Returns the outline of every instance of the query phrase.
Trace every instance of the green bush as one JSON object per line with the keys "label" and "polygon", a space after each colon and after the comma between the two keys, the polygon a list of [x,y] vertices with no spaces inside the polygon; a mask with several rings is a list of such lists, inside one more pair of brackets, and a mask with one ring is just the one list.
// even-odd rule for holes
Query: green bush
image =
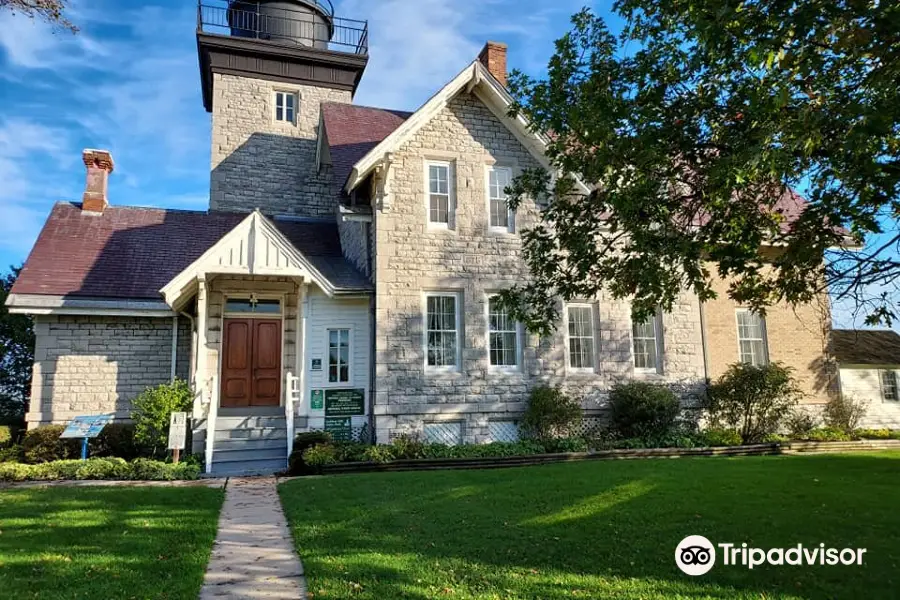
{"label": "green bush", "polygon": [[521,430],[528,436],[541,440],[546,440],[561,437],[571,437],[582,420],[582,409],[578,400],[567,395],[559,387],[552,387],[541,386],[533,389],[530,394],[528,405],[520,423]]}
{"label": "green bush", "polygon": [[706,406],[712,425],[738,429],[744,443],[759,443],[768,435],[778,431],[792,412],[802,394],[792,376],[790,369],[778,363],[761,366],[754,366],[743,362],[732,365],[708,390]]}
{"label": "green bush", "polygon": [[130,464],[130,478],[137,480],[193,480],[198,478],[200,474],[200,468],[197,463],[190,461],[181,462],[177,464],[168,463],[142,458],[134,459]]}
{"label": "green bush", "polygon": [[33,480],[38,481],[79,479],[84,480],[191,480],[199,478],[200,470],[198,465],[189,463],[171,464],[145,459],[136,459],[130,463],[120,458],[104,458],[100,457],[83,460],[63,460],[34,464],[12,463],[0,463],[0,481],[16,481]]}
{"label": "green bush", "polygon": [[132,417],[135,426],[134,431],[134,439],[136,443],[146,446],[153,456],[164,456],[167,451],[169,426],[171,413],[189,411],[192,406],[193,395],[188,383],[180,379],[176,379],[172,382],[160,385],[153,388],[148,388],[134,399]]}
{"label": "green bush", "polygon": [[22,442],[24,461],[30,464],[42,463],[80,457],[81,445],[81,440],[59,438],[66,427],[62,425],[46,425],[27,431]]}
{"label": "green bush", "polygon": [[391,451],[395,460],[426,458],[425,449],[426,444],[416,435],[404,434],[395,438],[391,443]]}
{"label": "green bush", "polygon": [[817,418],[810,413],[804,410],[795,410],[787,417],[786,424],[787,431],[794,437],[798,437],[818,428],[820,424]]}
{"label": "green bush", "polygon": [[762,441],[764,443],[785,443],[790,441],[790,437],[781,434],[773,433],[765,436]]}
{"label": "green bush", "polygon": [[850,434],[838,428],[832,427],[825,427],[813,430],[797,438],[806,441],[830,442],[843,441],[849,441],[852,439]]}
{"label": "green bush", "polygon": [[4,425],[0,425],[0,448],[4,447],[12,443],[13,439],[12,431],[10,426]]}
{"label": "green bush", "polygon": [[721,446],[734,446],[741,445],[742,441],[741,435],[738,430],[718,427],[710,427],[702,432],[700,436],[703,441],[703,445],[712,447]]}
{"label": "green bush", "polygon": [[378,463],[387,463],[394,459],[391,446],[387,445],[374,445],[367,448],[363,456],[363,460],[366,461]]}
{"label": "green bush", "polygon": [[339,442],[333,442],[338,462],[359,462],[364,460],[365,453],[371,445],[366,443],[349,441],[341,441]]}
{"label": "green bush", "polygon": [[868,404],[851,396],[835,395],[830,398],[825,407],[823,413],[824,419],[827,426],[849,433],[856,429],[868,410]]}
{"label": "green bush", "polygon": [[588,443],[584,438],[576,437],[564,438],[545,440],[540,452],[555,453],[584,452],[588,452]]}
{"label": "green bush", "polygon": [[643,382],[632,382],[616,385],[610,392],[610,431],[623,438],[639,437],[653,439],[663,437],[673,429],[680,410],[680,402],[673,392],[665,386]]}
{"label": "green bush", "polygon": [[316,445],[306,449],[303,453],[303,459],[305,464],[319,470],[326,465],[334,464],[338,462],[338,454],[334,445],[330,443]]}
{"label": "green bush", "polygon": [[893,432],[888,429],[858,429],[853,432],[856,437],[863,439],[878,439],[876,440],[896,439],[900,435],[900,431]]}
{"label": "green bush", "polygon": [[12,445],[4,448],[0,448],[0,463],[15,462],[22,462],[23,458],[23,449],[21,445]]}
{"label": "green bush", "polygon": [[20,463],[9,462],[7,463],[0,463],[0,481],[23,481],[28,479],[33,465],[31,465]]}
{"label": "green bush", "polygon": [[295,437],[292,452],[289,458],[288,465],[288,473],[291,475],[301,475],[315,472],[315,470],[308,467],[305,463],[303,458],[303,454],[307,449],[319,444],[331,443],[332,439],[331,434],[325,431],[310,431],[297,434]]}
{"label": "green bush", "polygon": [[138,443],[135,438],[136,425],[132,423],[113,422],[106,425],[97,437],[90,440],[89,445],[89,453],[91,457],[116,457],[131,460],[141,457],[151,457],[153,449]]}
{"label": "green bush", "polygon": [[122,458],[106,457],[97,457],[82,461],[75,461],[79,464],[75,471],[75,478],[80,480],[113,479],[131,479],[132,471],[127,461]]}

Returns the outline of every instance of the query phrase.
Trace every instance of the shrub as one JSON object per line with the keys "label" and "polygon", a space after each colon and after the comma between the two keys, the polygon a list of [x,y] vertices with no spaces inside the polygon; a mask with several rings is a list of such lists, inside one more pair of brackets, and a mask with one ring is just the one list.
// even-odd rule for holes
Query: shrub
{"label": "shrub", "polygon": [[570,437],[582,420],[582,410],[579,401],[562,392],[559,388],[542,386],[534,388],[531,392],[528,404],[520,425],[524,433],[529,436],[541,440],[552,439],[558,437]]}
{"label": "shrub", "polygon": [[711,424],[738,429],[744,443],[759,443],[769,434],[776,433],[790,414],[802,395],[791,374],[791,370],[778,363],[758,367],[743,362],[732,365],[708,390],[706,407],[709,412]]}
{"label": "shrub", "polygon": [[176,379],[172,382],[160,385],[153,388],[148,388],[134,399],[132,418],[134,422],[134,440],[150,449],[151,455],[160,456],[165,455],[168,442],[168,433],[171,413],[189,411],[192,405],[192,393],[188,383],[180,379]]}
{"label": "shrub", "polygon": [[623,438],[639,437],[648,438],[661,438],[672,430],[680,410],[680,402],[673,392],[664,386],[642,382],[632,382],[615,386],[610,393],[610,428],[612,432]]}
{"label": "shrub", "polygon": [[24,461],[30,464],[35,464],[68,459],[80,456],[81,440],[69,439],[61,439],[60,436],[66,427],[62,425],[47,425],[27,431],[22,442]]}
{"label": "shrub", "polygon": [[851,435],[841,429],[833,427],[823,427],[823,428],[812,430],[803,435],[798,438],[807,441],[830,442],[841,441],[851,441]]}
{"label": "shrub", "polygon": [[850,432],[857,428],[860,422],[867,412],[868,404],[864,401],[855,399],[852,396],[834,395],[827,403],[824,409],[823,414],[826,425],[832,428],[838,429],[845,432]]}
{"label": "shrub", "polygon": [[888,429],[857,429],[854,433],[855,436],[864,439],[877,439],[882,440],[887,439],[891,439],[895,433]]}
{"label": "shrub", "polygon": [[128,464],[123,458],[103,457],[91,458],[84,461],[77,461],[79,464],[75,471],[75,478],[80,480],[97,479],[129,479],[132,473],[132,471]]}
{"label": "shrub", "polygon": [[395,438],[391,443],[391,452],[394,460],[426,458],[425,449],[425,444],[416,434],[404,434]]}
{"label": "shrub", "polygon": [[111,457],[106,458],[98,457],[85,460],[62,460],[37,464],[7,463],[0,463],[0,481],[13,481],[36,480],[40,481],[72,479],[87,480],[109,479],[120,480],[128,479],[141,480],[193,480],[199,477],[200,469],[197,464],[185,462],[175,465],[147,459],[137,459],[128,464],[124,459]]}
{"label": "shrub", "polygon": [[166,463],[143,458],[138,458],[130,463],[130,478],[137,480],[189,480],[198,479],[200,472],[200,467],[194,462],[188,461],[177,464]]}
{"label": "shrub", "polygon": [[712,427],[703,431],[700,435],[705,446],[734,446],[739,445],[743,442],[741,436],[738,430],[718,427]]}
{"label": "shrub", "polygon": [[21,463],[0,463],[0,481],[23,481],[28,479],[32,465],[29,465]]}
{"label": "shrub", "polygon": [[20,462],[24,459],[23,453],[23,449],[21,445],[12,445],[5,448],[0,448],[0,463],[16,462]]}
{"label": "shrub", "polygon": [[328,443],[316,445],[306,449],[303,453],[303,459],[305,464],[316,469],[321,470],[322,466],[333,464],[338,462],[338,454],[334,444]]}
{"label": "shrub", "polygon": [[549,453],[588,452],[588,442],[583,438],[575,437],[569,438],[562,438],[550,440],[545,440],[541,449],[543,451]]}
{"label": "shrub", "polygon": [[371,445],[359,442],[346,441],[332,443],[335,449],[337,462],[359,462],[365,460],[364,456],[366,451]]}
{"label": "shrub", "polygon": [[820,424],[817,418],[809,412],[802,410],[795,410],[788,416],[786,425],[787,430],[793,437],[797,437],[818,428]]}
{"label": "shrub", "polygon": [[10,426],[0,425],[0,447],[3,447],[12,443],[13,439],[11,428]]}
{"label": "shrub", "polygon": [[378,463],[386,463],[394,459],[391,446],[387,445],[374,445],[367,448],[363,456],[363,460]]}
{"label": "shrub", "polygon": [[288,465],[288,473],[291,475],[301,475],[315,472],[306,465],[303,458],[303,454],[307,449],[319,444],[331,443],[332,439],[331,434],[325,431],[310,431],[297,434],[295,437],[292,452],[289,458]]}

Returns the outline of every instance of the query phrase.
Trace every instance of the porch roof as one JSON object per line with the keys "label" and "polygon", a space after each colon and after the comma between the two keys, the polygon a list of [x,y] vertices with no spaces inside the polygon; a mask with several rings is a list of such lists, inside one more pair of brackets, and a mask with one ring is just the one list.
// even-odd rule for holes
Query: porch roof
{"label": "porch roof", "polygon": [[[78,203],[60,202],[55,205],[11,292],[12,295],[37,295],[73,298],[160,299],[160,290],[247,218],[247,214],[110,206],[101,214],[85,214]],[[317,273],[331,290],[340,293],[371,291],[371,283],[342,254],[337,224],[331,220],[293,219],[267,219],[306,261],[311,271]]]}

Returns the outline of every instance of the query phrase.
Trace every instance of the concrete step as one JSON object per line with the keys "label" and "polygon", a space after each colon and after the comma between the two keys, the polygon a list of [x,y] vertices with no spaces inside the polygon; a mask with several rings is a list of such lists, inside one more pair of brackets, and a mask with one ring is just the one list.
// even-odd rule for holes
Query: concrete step
{"label": "concrete step", "polygon": [[280,406],[262,406],[260,407],[252,407],[226,408],[220,407],[218,410],[218,416],[285,416],[285,408]]}
{"label": "concrete step", "polygon": [[217,439],[214,443],[214,452],[236,450],[260,450],[279,449],[286,453],[286,437],[279,438],[264,438],[260,439],[256,438],[235,438]]}
{"label": "concrete step", "polygon": [[215,441],[224,440],[262,440],[275,439],[286,440],[287,436],[287,431],[286,427],[260,427],[258,428],[250,428],[221,430],[217,428],[215,432]]}
{"label": "concrete step", "polygon": [[215,421],[215,427],[216,431],[240,429],[246,429],[279,427],[286,428],[286,420],[284,416],[218,416]]}
{"label": "concrete step", "polygon": [[213,456],[214,463],[238,462],[254,461],[273,460],[277,459],[286,460],[286,446],[280,448],[258,449],[224,450],[214,449]]}
{"label": "concrete step", "polygon": [[223,476],[239,476],[262,475],[270,475],[287,469],[287,462],[285,458],[280,459],[241,461],[235,461],[221,462],[214,459],[210,476],[216,477]]}

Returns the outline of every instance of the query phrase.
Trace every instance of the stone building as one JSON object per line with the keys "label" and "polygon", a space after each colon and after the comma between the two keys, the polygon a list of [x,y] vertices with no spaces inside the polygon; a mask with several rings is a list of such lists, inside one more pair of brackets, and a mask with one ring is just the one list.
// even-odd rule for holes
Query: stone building
{"label": "stone building", "polygon": [[114,161],[106,150],[84,150],[87,180],[83,201],[55,205],[8,300],[10,310],[35,315],[37,342],[29,426],[66,421],[79,414],[110,413],[127,420],[133,398],[145,387],[181,377],[193,385],[194,450],[204,454],[207,470],[222,474],[283,469],[294,432],[325,428],[339,438],[365,435],[380,443],[406,432],[449,443],[513,440],[530,390],[537,385],[560,385],[581,397],[588,417],[601,417],[608,389],[617,382],[638,379],[672,385],[689,397],[732,362],[780,360],[796,368],[812,402],[823,402],[829,385],[825,350],[830,323],[827,302],[794,310],[777,306],[765,320],[722,296],[706,304],[685,292],[672,310],[646,323],[632,323],[629,303],[602,295],[561,305],[562,321],[552,337],[540,340],[506,317],[493,295],[529,275],[521,257],[521,232],[539,221],[541,208],[527,201],[514,212],[507,207],[503,188],[523,169],[548,165],[544,139],[507,114],[506,45],[494,42],[414,113],[353,105],[352,99],[368,59],[367,24],[335,18],[320,1],[293,0],[294,11],[274,13],[268,2],[201,7],[197,35],[204,105],[212,117],[210,203],[208,212],[124,207],[107,188]]}

